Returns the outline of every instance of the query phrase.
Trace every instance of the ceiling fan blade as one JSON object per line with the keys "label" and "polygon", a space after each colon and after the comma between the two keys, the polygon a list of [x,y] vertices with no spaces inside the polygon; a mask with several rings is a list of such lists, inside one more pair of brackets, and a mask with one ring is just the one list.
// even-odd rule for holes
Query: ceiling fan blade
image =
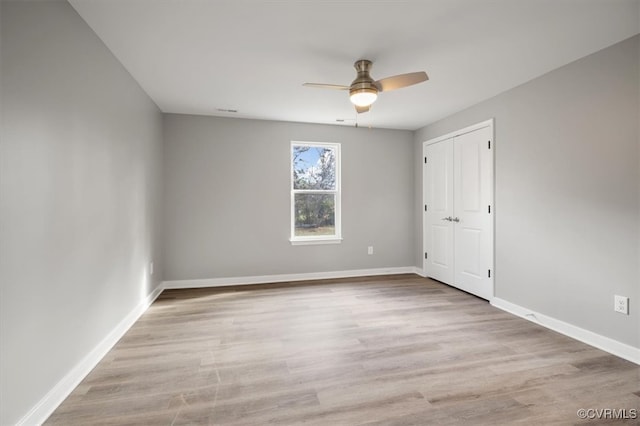
{"label": "ceiling fan blade", "polygon": [[370,106],[359,106],[355,105],[355,108],[358,114],[362,113],[366,113],[366,112],[370,111]]}
{"label": "ceiling fan blade", "polygon": [[420,72],[416,72],[398,75],[382,79],[375,82],[375,84],[380,91],[384,92],[401,88],[409,86],[423,82],[429,79],[425,71]]}
{"label": "ceiling fan blade", "polygon": [[321,88],[339,90],[349,90],[349,86],[339,85],[330,84],[310,83],[305,83],[302,85],[308,87]]}

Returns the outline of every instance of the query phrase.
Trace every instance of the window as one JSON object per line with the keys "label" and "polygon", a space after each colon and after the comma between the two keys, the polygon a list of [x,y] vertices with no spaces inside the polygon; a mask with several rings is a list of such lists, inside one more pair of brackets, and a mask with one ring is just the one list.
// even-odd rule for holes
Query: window
{"label": "window", "polygon": [[335,143],[323,143],[291,142],[291,244],[337,243],[341,242],[340,207],[340,145]]}

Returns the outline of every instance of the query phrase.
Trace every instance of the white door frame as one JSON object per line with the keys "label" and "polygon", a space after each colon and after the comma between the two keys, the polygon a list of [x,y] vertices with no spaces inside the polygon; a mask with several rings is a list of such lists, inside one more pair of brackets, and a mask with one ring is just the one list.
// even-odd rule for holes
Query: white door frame
{"label": "white door frame", "polygon": [[[440,142],[480,129],[487,127],[491,128],[491,152],[493,165],[490,171],[490,192],[489,196],[491,208],[490,233],[491,237],[490,264],[490,280],[492,289],[490,301],[495,295],[495,214],[496,210],[495,201],[495,156],[494,152],[495,144],[495,137],[494,118],[457,130],[423,142],[423,154],[427,146],[433,144]],[[426,249],[426,230],[427,226],[426,221],[427,216],[423,211],[422,215],[423,233],[422,237],[423,253]],[[423,255],[423,263],[422,272],[423,276],[427,276],[426,271],[426,260]],[[425,187],[423,189],[423,206],[427,204]],[[425,181],[425,168],[423,168],[422,179],[423,185]]]}

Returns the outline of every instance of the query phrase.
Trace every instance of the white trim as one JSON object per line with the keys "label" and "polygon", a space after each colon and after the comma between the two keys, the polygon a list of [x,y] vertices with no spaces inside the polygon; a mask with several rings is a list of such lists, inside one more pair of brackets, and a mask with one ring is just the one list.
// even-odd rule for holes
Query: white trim
{"label": "white trim", "polygon": [[427,277],[425,270],[422,268],[417,267],[413,267],[413,273],[420,276],[424,278],[428,278]]}
{"label": "white trim", "polygon": [[576,326],[531,310],[500,298],[494,297],[490,303],[497,308],[535,323],[552,330],[622,358],[640,365],[640,349]]}
{"label": "white trim", "polygon": [[234,277],[204,279],[182,280],[167,281],[163,282],[164,289],[200,288],[215,287],[275,283],[315,280],[342,278],[348,278],[366,276],[374,276],[417,273],[418,268],[412,266],[408,267],[398,267],[352,270],[308,273],[286,274],[256,276]]}
{"label": "white trim", "polygon": [[[494,123],[494,119],[492,118],[454,131],[423,142],[423,144],[430,145],[436,143],[477,130],[482,128],[491,126],[493,129]],[[495,134],[491,135],[496,139],[495,138]]]}
{"label": "white trim", "polygon": [[141,302],[106,335],[99,344],[95,347],[74,367],[39,401],[32,407],[30,411],[17,422],[15,426],[28,425],[39,425],[43,423],[93,369],[148,308],[163,291],[163,285],[161,284]]}
{"label": "white trim", "polygon": [[343,239],[334,237],[326,238],[316,237],[318,238],[310,238],[290,239],[291,245],[313,245],[334,244],[341,244]]}

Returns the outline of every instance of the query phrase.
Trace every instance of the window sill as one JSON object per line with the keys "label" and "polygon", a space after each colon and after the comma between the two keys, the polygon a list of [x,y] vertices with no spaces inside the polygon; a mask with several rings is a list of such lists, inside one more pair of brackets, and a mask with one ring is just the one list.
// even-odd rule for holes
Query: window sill
{"label": "window sill", "polygon": [[316,245],[337,244],[341,244],[343,238],[337,237],[332,237],[330,238],[306,239],[290,239],[291,245]]}

